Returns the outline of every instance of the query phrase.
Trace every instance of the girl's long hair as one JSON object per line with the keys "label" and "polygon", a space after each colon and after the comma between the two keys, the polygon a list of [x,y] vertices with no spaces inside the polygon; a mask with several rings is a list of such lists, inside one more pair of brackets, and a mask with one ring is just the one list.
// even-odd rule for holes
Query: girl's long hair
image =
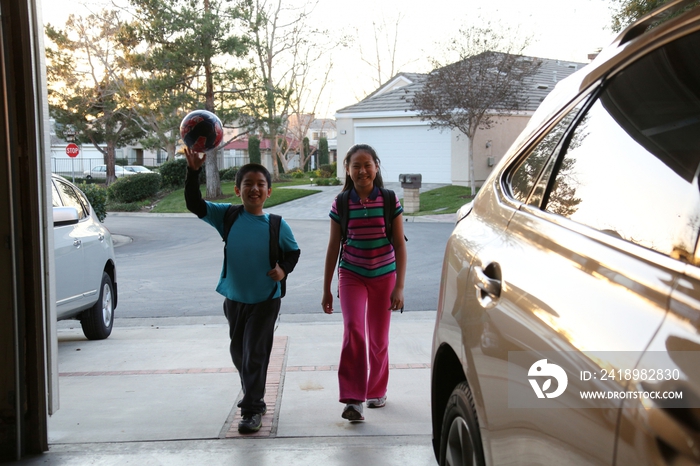
{"label": "girl's long hair", "polygon": [[377,172],[373,183],[375,187],[384,188],[383,180],[381,174],[381,167],[380,160],[377,155],[375,150],[370,145],[364,144],[354,144],[348,151],[343,161],[343,165],[346,170],[346,174],[345,183],[342,191],[348,191],[354,188],[354,183],[348,173],[348,170],[351,157],[357,152],[362,151],[366,152],[371,155],[377,166]]}

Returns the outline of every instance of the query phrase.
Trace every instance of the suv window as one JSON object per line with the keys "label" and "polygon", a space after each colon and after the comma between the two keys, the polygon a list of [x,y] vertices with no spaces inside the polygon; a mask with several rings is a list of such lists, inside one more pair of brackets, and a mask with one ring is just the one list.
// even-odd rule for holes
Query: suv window
{"label": "suv window", "polygon": [[75,207],[78,211],[79,220],[86,218],[89,214],[88,202],[80,192],[78,192],[69,185],[58,180],[55,180],[56,189],[60,192],[61,199],[64,206]]}
{"label": "suv window", "polygon": [[700,33],[695,33],[648,54],[611,79],[587,114],[579,121],[561,161],[546,206],[546,210],[637,244],[677,258],[692,257],[700,221],[700,197],[696,180],[700,154]]}
{"label": "suv window", "polygon": [[[569,111],[536,145],[523,161],[522,161],[512,173],[508,183],[512,196],[519,201],[524,203],[527,202],[532,205],[539,206],[544,189],[537,189],[528,202],[528,197],[548,161],[568,128],[583,104],[579,104],[577,107]],[[552,164],[549,164],[544,174],[545,181],[551,174]]]}

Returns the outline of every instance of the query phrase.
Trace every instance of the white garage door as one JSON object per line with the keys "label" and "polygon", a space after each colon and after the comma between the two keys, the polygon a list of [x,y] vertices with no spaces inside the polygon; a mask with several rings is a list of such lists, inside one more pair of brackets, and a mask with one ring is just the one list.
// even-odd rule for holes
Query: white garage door
{"label": "white garage door", "polygon": [[448,131],[431,130],[425,125],[415,125],[411,126],[359,126],[355,128],[355,142],[369,144],[375,149],[382,163],[382,175],[385,182],[398,182],[398,174],[422,174],[422,183],[451,183],[450,135]]}

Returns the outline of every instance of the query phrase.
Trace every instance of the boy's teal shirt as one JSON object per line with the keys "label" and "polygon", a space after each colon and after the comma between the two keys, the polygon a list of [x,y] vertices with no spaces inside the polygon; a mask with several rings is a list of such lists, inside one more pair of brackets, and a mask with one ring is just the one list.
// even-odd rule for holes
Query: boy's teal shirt
{"label": "boy's teal shirt", "polygon": [[[269,254],[269,214],[253,215],[243,209],[230,230],[227,246],[226,256],[227,258],[225,279],[223,267],[216,291],[227,298],[241,303],[252,304],[264,301],[271,297],[276,298],[281,296],[280,284],[266,275],[270,271]],[[201,219],[216,228],[220,235],[223,235],[224,223],[224,215],[230,204],[205,201],[207,206],[207,215]],[[282,250],[286,252],[299,249],[291,229],[284,219],[282,218],[279,235],[279,243]]]}

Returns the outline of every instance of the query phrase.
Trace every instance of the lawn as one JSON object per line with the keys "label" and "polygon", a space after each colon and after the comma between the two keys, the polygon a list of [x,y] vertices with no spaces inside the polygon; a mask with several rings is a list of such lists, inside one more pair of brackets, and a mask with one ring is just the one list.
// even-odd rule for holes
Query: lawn
{"label": "lawn", "polygon": [[[272,195],[265,201],[265,207],[270,207],[304,197],[319,192],[318,190],[302,189],[276,189],[281,187],[302,185],[310,183],[307,181],[294,181],[290,182],[281,182],[273,184]],[[157,204],[151,211],[155,213],[187,213],[188,211],[185,205],[184,194],[184,189],[179,189],[172,192],[162,199]],[[240,199],[235,194],[235,183],[222,183],[221,188],[225,198],[217,199],[216,202],[240,204]],[[204,197],[206,187],[202,185],[201,189]]]}
{"label": "lawn", "polygon": [[450,185],[431,190],[420,194],[420,212],[404,215],[415,216],[454,213],[461,207],[472,200],[470,188],[461,186]]}

